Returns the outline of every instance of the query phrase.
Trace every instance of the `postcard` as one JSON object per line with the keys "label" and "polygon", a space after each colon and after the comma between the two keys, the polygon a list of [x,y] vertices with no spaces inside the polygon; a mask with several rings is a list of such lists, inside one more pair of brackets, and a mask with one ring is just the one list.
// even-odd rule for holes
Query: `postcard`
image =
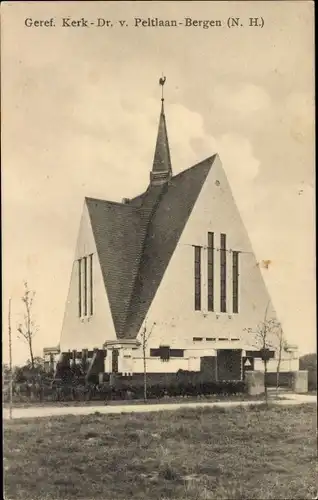
{"label": "postcard", "polygon": [[317,493],[312,464],[316,446],[312,423],[316,413],[317,368],[316,339],[314,113],[314,3],[303,1],[245,1],[3,2],[1,7],[2,145],[3,378],[5,491],[7,499],[130,499],[314,498]]}

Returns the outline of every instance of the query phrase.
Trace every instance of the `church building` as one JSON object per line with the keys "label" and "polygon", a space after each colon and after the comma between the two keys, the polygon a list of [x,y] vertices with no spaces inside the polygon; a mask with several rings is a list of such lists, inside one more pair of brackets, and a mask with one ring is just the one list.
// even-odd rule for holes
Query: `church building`
{"label": "church building", "polygon": [[[265,310],[271,319],[276,316],[246,230],[235,202],[219,156],[215,154],[176,175],[171,162],[164,103],[162,98],[153,162],[150,169],[149,185],[141,194],[131,199],[125,198],[120,202],[91,198],[85,198],[68,293],[59,349],[62,356],[75,360],[86,356],[92,365],[98,360],[99,372],[126,374],[142,373],[145,357],[148,373],[171,373],[179,370],[200,371],[204,365],[210,364],[216,380],[241,380],[245,369],[264,370],[259,349],[255,344],[255,335],[251,333],[264,318]],[[298,371],[298,357],[293,347],[284,350],[281,371]],[[276,371],[275,349],[272,349],[269,371]]]}

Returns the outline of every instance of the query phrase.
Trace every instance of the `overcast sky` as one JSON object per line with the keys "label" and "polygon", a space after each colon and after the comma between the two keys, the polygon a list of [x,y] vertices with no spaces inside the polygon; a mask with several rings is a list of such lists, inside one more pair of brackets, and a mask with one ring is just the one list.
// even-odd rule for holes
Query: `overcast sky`
{"label": "overcast sky", "polygon": [[[313,92],[313,4],[309,2],[181,2],[117,3],[91,2],[22,3],[2,4],[2,185],[4,357],[7,357],[7,303],[11,295],[14,363],[22,363],[28,356],[26,347],[16,340],[16,325],[23,310],[21,300],[24,279],[36,292],[35,315],[40,328],[35,344],[37,355],[46,346],[56,345],[59,340],[81,212],[85,196],[117,200],[137,194],[146,188],[153,157],[160,106],[159,78],[163,71],[167,78],[165,90],[167,122],[174,174],[215,153],[219,153],[258,259],[271,261],[269,268],[263,270],[266,282],[289,341],[298,344],[303,353],[315,350],[314,171]],[[120,28],[115,21],[125,20],[132,25],[134,17],[184,20],[185,16],[200,19],[226,20],[229,16],[240,17],[245,26],[240,28]],[[61,17],[94,19],[98,17],[113,20],[114,28],[59,28]],[[55,17],[56,28],[28,28],[23,24],[26,17],[41,20]],[[263,16],[264,28],[247,27],[248,17]]]}

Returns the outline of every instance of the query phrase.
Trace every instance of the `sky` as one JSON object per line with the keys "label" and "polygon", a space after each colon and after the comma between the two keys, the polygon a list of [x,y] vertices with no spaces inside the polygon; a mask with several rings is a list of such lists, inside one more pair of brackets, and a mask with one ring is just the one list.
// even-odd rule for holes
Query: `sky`
{"label": "sky", "polygon": [[[147,187],[154,151],[160,107],[160,88],[157,81],[163,72],[166,76],[165,106],[173,169],[177,173],[217,152],[221,159],[258,260],[271,260],[269,268],[261,270],[288,340],[298,345],[301,353],[316,351],[315,330],[314,137],[314,87],[313,2],[138,2],[18,2],[2,4],[2,250],[3,272],[3,359],[8,358],[8,301],[11,296],[13,363],[20,364],[28,358],[27,346],[16,338],[16,327],[23,316],[22,294],[24,280],[35,293],[34,316],[39,329],[34,341],[35,353],[41,355],[43,347],[58,345],[81,214],[85,195],[117,201],[140,193]],[[239,16],[243,26],[239,28],[214,27],[138,28],[133,26],[135,17],[185,20],[183,18],[225,20]],[[62,28],[61,17],[94,19],[99,17],[113,21],[113,28]],[[25,19],[47,20],[53,17],[56,27],[25,27]],[[248,27],[248,17],[263,17],[264,28]],[[126,20],[129,26],[119,27],[118,20]]]}

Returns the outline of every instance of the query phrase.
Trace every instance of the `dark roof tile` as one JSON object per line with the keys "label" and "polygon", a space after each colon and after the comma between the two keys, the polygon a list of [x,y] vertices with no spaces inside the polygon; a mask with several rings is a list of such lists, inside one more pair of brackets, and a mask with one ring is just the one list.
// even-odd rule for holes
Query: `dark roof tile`
{"label": "dark roof tile", "polygon": [[104,281],[118,338],[133,338],[137,335],[162,279],[184,228],[215,158],[214,156],[173,177],[168,183],[160,186],[150,186],[145,193],[132,199],[129,204],[124,204],[88,198],[86,200]]}

